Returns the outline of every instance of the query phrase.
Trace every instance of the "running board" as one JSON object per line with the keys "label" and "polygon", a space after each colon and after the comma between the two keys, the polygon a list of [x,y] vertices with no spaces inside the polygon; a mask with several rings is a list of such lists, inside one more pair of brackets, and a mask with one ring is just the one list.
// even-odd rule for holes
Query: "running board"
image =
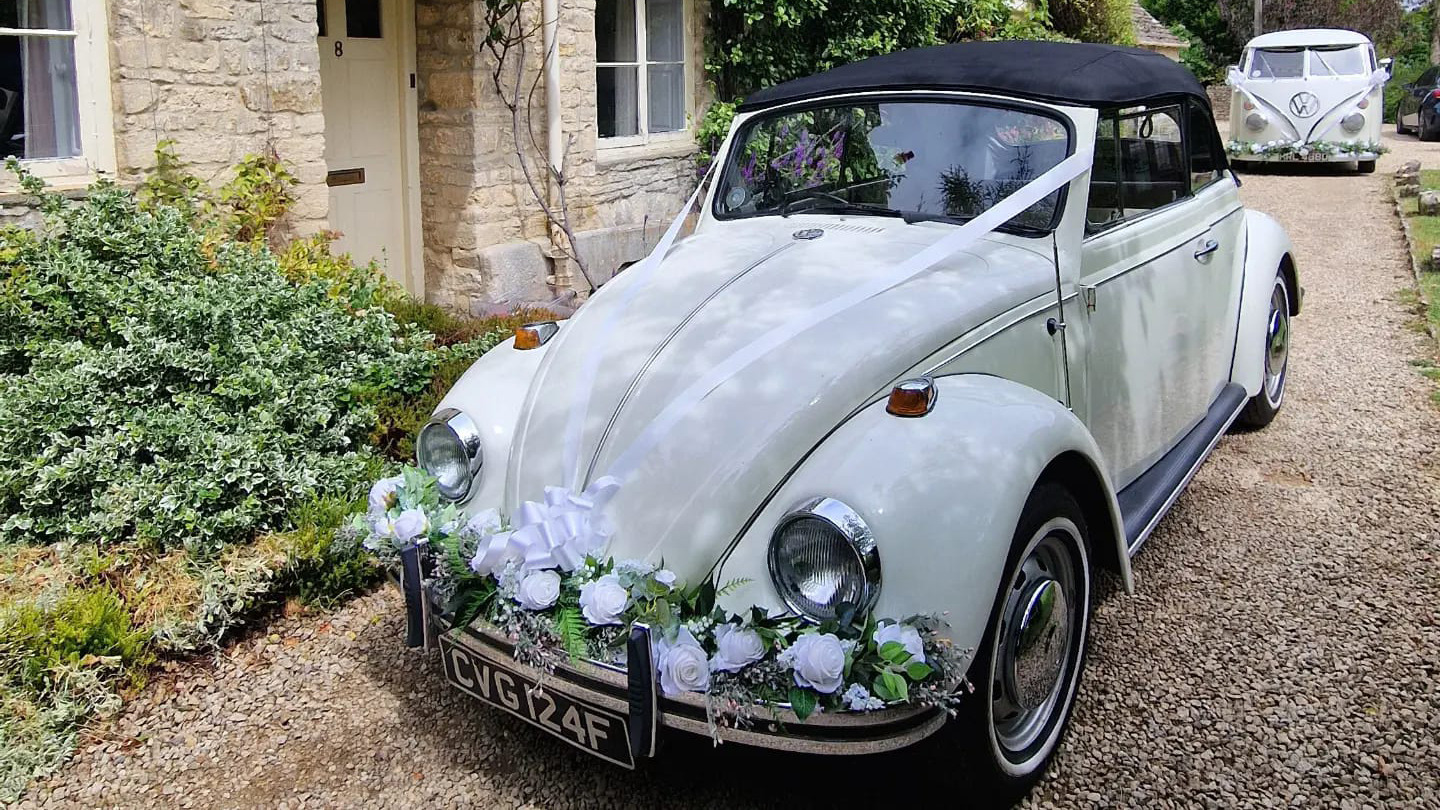
{"label": "running board", "polygon": [[1169,510],[1245,405],[1247,398],[1244,388],[1233,382],[1226,385],[1199,424],[1153,466],[1118,494],[1117,499],[1125,530],[1129,556],[1134,557],[1161,519]]}

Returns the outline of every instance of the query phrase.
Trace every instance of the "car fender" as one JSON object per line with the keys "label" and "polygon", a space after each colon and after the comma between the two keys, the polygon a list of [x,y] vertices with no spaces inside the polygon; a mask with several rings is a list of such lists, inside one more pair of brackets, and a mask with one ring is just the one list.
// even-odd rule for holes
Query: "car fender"
{"label": "car fender", "polygon": [[1041,477],[1061,476],[1085,507],[1097,564],[1114,568],[1130,589],[1130,571],[1117,504],[1095,441],[1073,413],[1045,394],[1013,381],[983,374],[960,374],[935,379],[938,395],[931,413],[919,418],[890,416],[883,398],[862,408],[835,429],[794,470],[753,519],[718,571],[719,583],[735,583],[720,603],[731,611],[757,604],[777,611],[785,609],[768,572],[768,543],[775,524],[797,505],[820,495],[838,499],[856,511],[874,533],[880,558],[882,584],[874,615],[895,618],[931,613],[944,614],[955,644],[975,648],[983,635],[1023,505]]}
{"label": "car fender", "polygon": [[532,350],[515,350],[513,337],[499,344],[477,359],[460,377],[437,405],[436,410],[455,408],[469,416],[481,434],[482,469],[472,495],[460,506],[466,515],[488,508],[502,507],[510,452],[519,418],[533,380],[547,352],[548,344]]}
{"label": "car fender", "polygon": [[1232,361],[1231,380],[1243,386],[1249,396],[1257,395],[1263,386],[1266,337],[1268,327],[1270,298],[1277,269],[1286,273],[1291,291],[1291,316],[1299,315],[1302,295],[1291,241],[1282,226],[1269,215],[1247,209],[1245,216],[1245,245],[1241,295],[1236,336],[1236,345]]}

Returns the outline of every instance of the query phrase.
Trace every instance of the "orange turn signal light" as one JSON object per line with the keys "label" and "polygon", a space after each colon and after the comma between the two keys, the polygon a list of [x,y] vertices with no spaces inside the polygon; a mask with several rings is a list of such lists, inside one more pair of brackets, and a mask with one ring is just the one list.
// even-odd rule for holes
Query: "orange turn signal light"
{"label": "orange turn signal light", "polygon": [[527,350],[539,348],[549,341],[558,331],[558,324],[553,321],[542,321],[523,325],[515,329],[514,348],[518,350]]}
{"label": "orange turn signal light", "polygon": [[886,409],[889,414],[904,417],[918,417],[926,415],[933,409],[938,393],[932,378],[928,376],[899,382],[892,390],[889,396]]}

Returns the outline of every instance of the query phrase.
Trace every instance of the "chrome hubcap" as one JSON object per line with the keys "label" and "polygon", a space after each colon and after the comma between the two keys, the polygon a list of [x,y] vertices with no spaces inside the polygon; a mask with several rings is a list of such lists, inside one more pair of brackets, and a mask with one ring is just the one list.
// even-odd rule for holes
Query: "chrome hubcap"
{"label": "chrome hubcap", "polygon": [[992,718],[996,739],[1002,749],[1020,757],[1048,732],[1074,668],[1073,642],[1079,579],[1070,547],[1079,540],[1058,527],[1053,529],[1032,548],[1017,573],[1004,608],[1004,624],[1000,627],[992,693]]}
{"label": "chrome hubcap", "polygon": [[1288,357],[1289,337],[1289,323],[1288,302],[1284,288],[1277,284],[1273,293],[1267,335],[1267,350],[1265,360],[1265,385],[1267,397],[1272,403],[1277,403],[1283,390],[1284,379]]}

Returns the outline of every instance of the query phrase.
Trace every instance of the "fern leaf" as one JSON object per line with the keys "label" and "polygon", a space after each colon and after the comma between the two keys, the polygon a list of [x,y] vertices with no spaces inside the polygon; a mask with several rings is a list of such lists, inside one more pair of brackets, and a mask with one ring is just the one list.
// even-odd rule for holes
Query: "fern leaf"
{"label": "fern leaf", "polygon": [[582,615],[577,608],[567,607],[557,611],[554,621],[556,630],[566,651],[573,661],[585,657],[588,653],[588,642],[586,636],[587,627]]}
{"label": "fern leaf", "polygon": [[753,579],[741,577],[733,579],[727,582],[717,590],[717,597],[721,597],[731,595],[746,585],[751,583]]}

